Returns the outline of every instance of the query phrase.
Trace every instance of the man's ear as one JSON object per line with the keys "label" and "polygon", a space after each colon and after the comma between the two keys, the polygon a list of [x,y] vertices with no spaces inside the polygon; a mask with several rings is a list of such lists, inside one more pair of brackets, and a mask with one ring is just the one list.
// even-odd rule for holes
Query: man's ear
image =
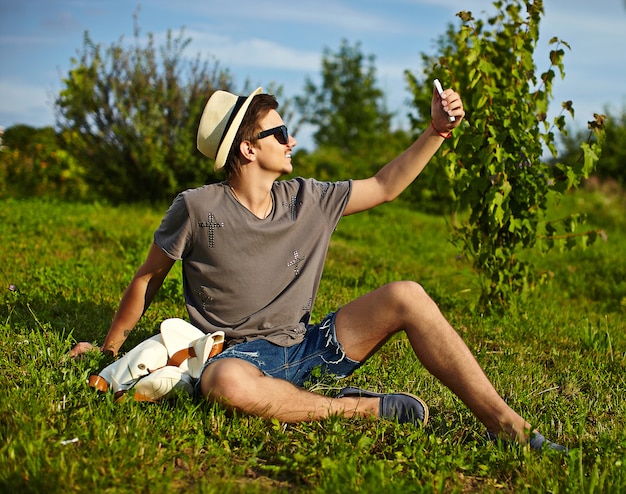
{"label": "man's ear", "polygon": [[254,161],[256,158],[256,149],[249,140],[243,140],[240,145],[240,151],[242,155],[246,160],[250,161]]}

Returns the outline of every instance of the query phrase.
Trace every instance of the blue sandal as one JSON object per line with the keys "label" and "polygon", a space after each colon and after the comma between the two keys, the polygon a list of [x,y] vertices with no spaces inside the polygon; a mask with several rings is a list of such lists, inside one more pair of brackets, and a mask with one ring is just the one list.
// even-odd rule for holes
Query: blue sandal
{"label": "blue sandal", "polygon": [[368,398],[380,398],[379,413],[379,418],[394,420],[400,423],[412,423],[416,425],[426,425],[429,417],[429,410],[425,402],[418,397],[408,393],[393,393],[387,394],[377,393],[353,387],[348,387],[341,390],[336,397],[338,398],[354,396]]}
{"label": "blue sandal", "polygon": [[[568,448],[562,445],[547,440],[543,435],[538,432],[532,432],[530,438],[529,443],[530,449],[540,452],[545,449],[548,449],[561,452],[567,455],[569,454]],[[500,442],[505,445],[511,444],[511,442],[505,439],[499,437],[493,433],[487,430],[486,433],[486,437],[489,441],[496,442]]]}

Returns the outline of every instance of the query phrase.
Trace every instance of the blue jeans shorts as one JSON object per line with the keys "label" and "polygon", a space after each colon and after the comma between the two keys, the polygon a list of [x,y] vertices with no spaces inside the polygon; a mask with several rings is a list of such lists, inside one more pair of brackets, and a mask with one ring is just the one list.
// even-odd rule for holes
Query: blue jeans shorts
{"label": "blue jeans shorts", "polygon": [[346,377],[363,364],[348,358],[336,337],[335,324],[336,311],[324,317],[318,325],[309,325],[302,342],[291,347],[283,347],[264,340],[255,340],[234,345],[206,362],[203,369],[217,360],[225,358],[236,358],[244,360],[259,368],[265,375],[286,380],[299,387],[312,380],[312,372],[318,368],[321,374],[331,374],[338,378]]}

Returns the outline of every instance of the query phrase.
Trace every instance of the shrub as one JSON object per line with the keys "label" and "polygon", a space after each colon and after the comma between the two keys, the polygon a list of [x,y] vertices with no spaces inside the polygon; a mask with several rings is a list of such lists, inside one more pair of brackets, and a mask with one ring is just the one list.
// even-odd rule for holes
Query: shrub
{"label": "shrub", "polygon": [[[546,149],[556,155],[555,132],[565,132],[565,113],[573,113],[572,102],[563,103],[561,112],[550,122],[547,117],[553,82],[558,72],[564,77],[563,58],[567,44],[554,37],[550,43],[554,46],[549,55],[550,67],[539,76],[536,72],[534,52],[538,40],[540,19],[543,14],[543,1],[526,2],[510,0],[493,2],[498,12],[487,20],[475,19],[471,12],[459,12],[462,24],[458,32],[450,28],[446,38],[440,41],[441,54],[438,58],[425,56],[427,83],[421,84],[413,74],[408,74],[416,106],[424,115],[432,94],[431,80],[440,77],[462,91],[467,111],[466,120],[440,154],[439,189],[453,199],[455,210],[469,213],[465,222],[456,225],[453,238],[471,260],[482,281],[482,304],[485,308],[505,304],[515,295],[526,293],[540,279],[533,269],[533,265],[519,256],[523,250],[534,248],[547,251],[555,247],[568,248],[593,241],[598,232],[576,232],[583,219],[576,215],[549,222],[545,219],[549,202],[576,186],[592,172],[599,156],[605,118],[598,114],[589,126],[596,138],[581,145],[583,159],[572,163],[548,164],[542,159]],[[421,129],[424,125],[424,116],[413,119]]]}
{"label": "shrub", "polygon": [[210,162],[196,150],[197,125],[206,102],[215,89],[230,89],[231,79],[228,73],[200,58],[189,61],[182,56],[190,41],[182,31],[176,38],[169,31],[164,46],[157,47],[151,34],[144,47],[139,38],[139,30],[135,27],[135,46],[126,48],[121,40],[107,48],[94,44],[86,32],[82,52],[72,60],[73,66],[63,81],[64,87],[55,102],[66,148],[87,170],[86,180],[96,193],[114,202],[153,201],[169,200],[179,190],[215,179]]}
{"label": "shrub", "polygon": [[25,197],[49,195],[69,199],[85,199],[88,189],[85,179],[86,171],[66,150],[62,149],[60,139],[52,127],[37,129],[24,125],[19,125],[8,128],[4,134],[4,144],[0,149],[0,197]]}

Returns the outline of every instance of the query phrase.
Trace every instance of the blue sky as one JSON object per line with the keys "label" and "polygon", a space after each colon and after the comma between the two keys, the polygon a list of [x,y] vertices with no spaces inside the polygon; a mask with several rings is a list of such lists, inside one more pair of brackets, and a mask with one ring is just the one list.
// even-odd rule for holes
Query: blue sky
{"label": "blue sky", "polygon": [[[343,38],[353,44],[360,41],[363,53],[375,55],[379,85],[386,92],[389,109],[404,116],[403,104],[408,97],[403,75],[405,69],[419,72],[422,52],[432,53],[434,40],[443,34],[449,23],[457,23],[456,13],[461,10],[471,10],[476,16],[485,11],[494,12],[491,0],[314,0],[261,2],[249,0],[151,0],[140,5],[139,24],[143,34],[153,33],[159,45],[170,28],[176,35],[182,27],[192,42],[186,53],[191,57],[213,58],[232,73],[239,88],[246,82],[266,86],[271,82],[283,84],[287,96],[302,93],[306,76],[318,78],[324,47],[336,52]],[[20,123],[36,126],[54,125],[53,101],[71,65],[70,60],[82,46],[84,32],[88,31],[92,39],[107,46],[123,37],[126,42],[133,41],[133,14],[140,4],[131,0],[0,0],[0,126],[6,127]],[[555,108],[564,100],[573,100],[577,116],[572,126],[583,127],[595,112],[611,111],[620,116],[626,107],[626,0],[545,0],[545,14],[541,29],[543,42],[536,53],[538,70],[548,66],[548,40],[556,36],[568,42],[572,49],[565,57],[566,79],[558,82],[555,91]],[[307,147],[307,136],[297,136],[303,146]]]}

